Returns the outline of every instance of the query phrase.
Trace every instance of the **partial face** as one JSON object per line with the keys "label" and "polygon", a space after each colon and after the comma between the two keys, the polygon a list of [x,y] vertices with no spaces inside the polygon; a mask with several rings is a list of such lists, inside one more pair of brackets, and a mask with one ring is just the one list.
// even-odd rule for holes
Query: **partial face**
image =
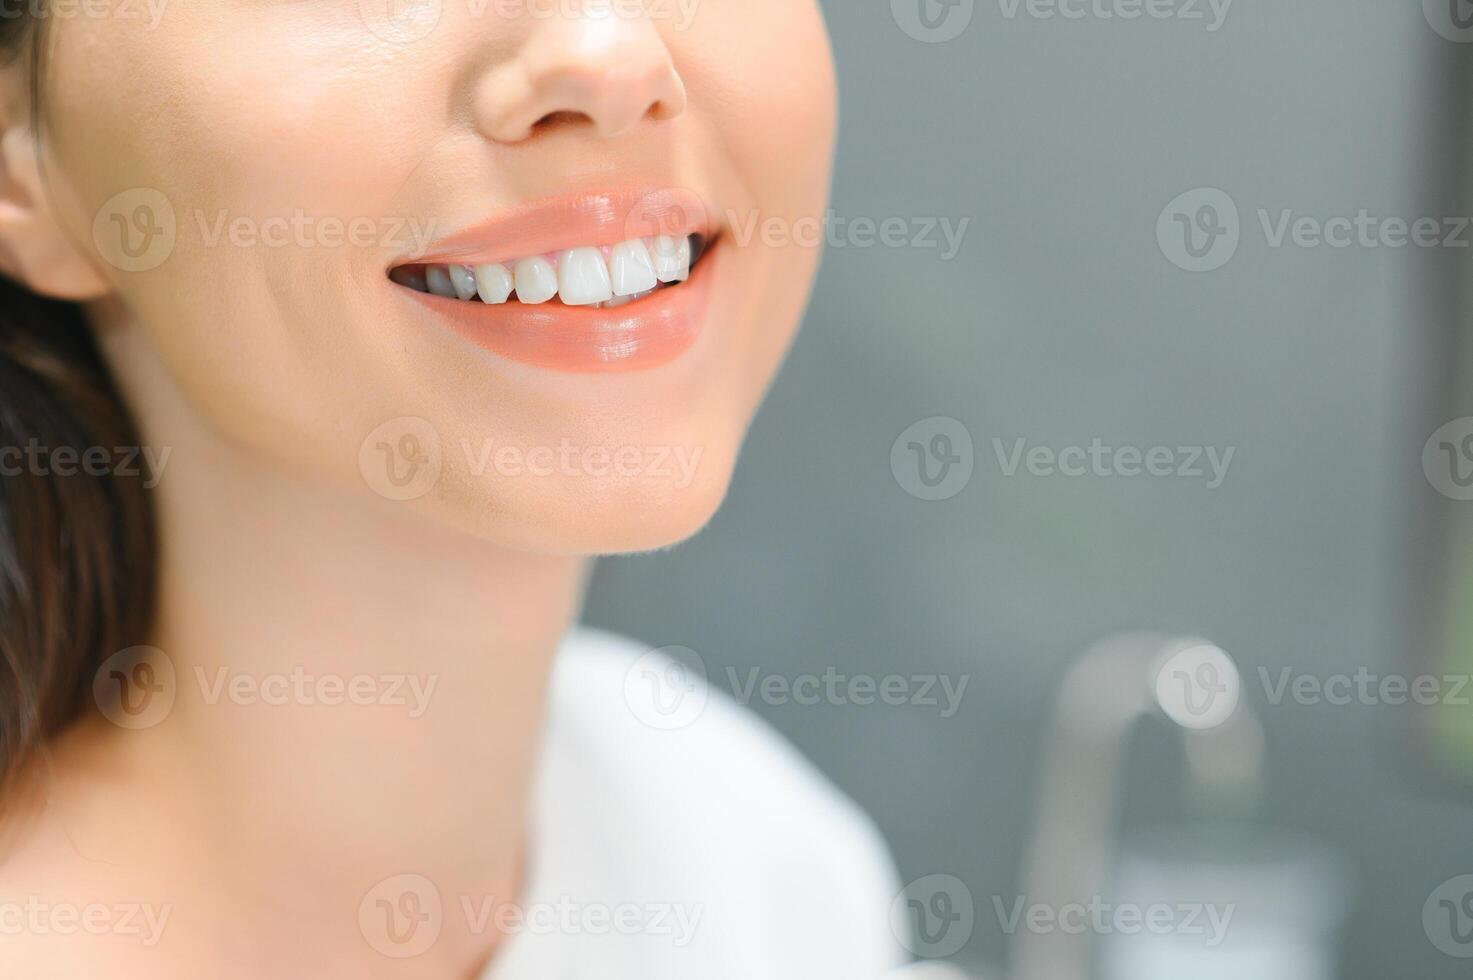
{"label": "partial face", "polygon": [[[111,15],[52,18],[43,95],[46,163],[58,220],[128,315],[106,344],[121,361],[156,364],[195,414],[240,451],[416,509],[501,544],[544,552],[598,553],[661,546],[699,529],[720,502],[745,429],[796,328],[819,255],[805,228],[824,210],[836,107],[827,42],[815,0],[153,0],[162,7],[110,0]],[[151,393],[132,390],[147,430]]]}

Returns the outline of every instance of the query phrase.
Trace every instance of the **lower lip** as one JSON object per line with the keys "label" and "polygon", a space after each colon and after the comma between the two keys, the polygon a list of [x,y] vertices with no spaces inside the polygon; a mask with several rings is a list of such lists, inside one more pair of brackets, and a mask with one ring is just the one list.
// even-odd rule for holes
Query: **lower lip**
{"label": "lower lip", "polygon": [[723,244],[718,241],[710,247],[684,283],[667,286],[640,300],[612,309],[567,306],[559,303],[528,305],[515,302],[493,305],[407,290],[412,296],[473,344],[500,356],[535,367],[573,373],[606,373],[648,370],[673,361],[693,345],[706,318],[712,281]]}

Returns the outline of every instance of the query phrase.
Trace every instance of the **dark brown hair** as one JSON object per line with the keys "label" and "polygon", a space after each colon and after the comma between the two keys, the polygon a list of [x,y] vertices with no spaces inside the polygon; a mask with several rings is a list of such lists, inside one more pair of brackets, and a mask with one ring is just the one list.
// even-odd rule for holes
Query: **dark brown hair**
{"label": "dark brown hair", "polygon": [[[36,460],[80,459],[97,446],[115,461],[119,451],[141,446],[131,418],[104,363],[79,306],[43,298],[0,275],[0,792],[13,786],[49,738],[83,713],[91,698],[93,676],[102,661],[116,651],[145,642],[153,608],[155,584],[155,531],[145,472],[133,467],[85,467],[37,464]],[[0,10],[0,64],[24,67],[30,79],[32,130],[41,140],[40,75],[45,33],[43,13],[17,11],[7,3]]]}

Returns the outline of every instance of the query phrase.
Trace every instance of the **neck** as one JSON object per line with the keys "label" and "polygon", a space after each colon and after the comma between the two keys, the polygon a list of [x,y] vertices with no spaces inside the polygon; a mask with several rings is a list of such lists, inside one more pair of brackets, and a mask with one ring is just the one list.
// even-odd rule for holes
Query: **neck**
{"label": "neck", "polygon": [[[176,881],[175,929],[211,931],[213,923],[229,923],[229,934],[271,936],[278,956],[366,973],[392,963],[395,976],[473,976],[498,939],[462,914],[466,904],[510,898],[518,888],[537,738],[551,656],[575,613],[585,570],[582,560],[510,554],[356,488],[303,482],[215,438],[176,405],[140,413],[146,443],[172,451],[156,492],[161,529],[160,601],[155,632],[144,642],[163,651],[174,671],[175,703],[161,723],[137,732],[93,722],[78,736],[88,798],[106,797],[106,820],[67,828],[78,848],[111,862],[125,839],[130,864],[209,882],[196,892]],[[444,902],[440,937],[426,954],[403,960],[383,959],[371,919],[360,924],[360,906],[377,885],[404,875],[423,876]],[[383,898],[399,908],[401,887],[391,881]]]}

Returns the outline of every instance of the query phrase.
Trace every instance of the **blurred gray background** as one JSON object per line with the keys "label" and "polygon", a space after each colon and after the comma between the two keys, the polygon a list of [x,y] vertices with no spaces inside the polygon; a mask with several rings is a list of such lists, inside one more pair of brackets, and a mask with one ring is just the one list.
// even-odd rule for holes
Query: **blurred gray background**
{"label": "blurred gray background", "polygon": [[[907,878],[943,871],[962,878],[979,898],[978,923],[962,962],[1002,964],[1009,948],[986,897],[1016,894],[1050,703],[1065,667],[1086,645],[1123,628],[1154,627],[1209,636],[1253,671],[1417,673],[1417,625],[1432,614],[1436,531],[1423,518],[1439,501],[1421,472],[1422,445],[1443,412],[1466,248],[1272,247],[1257,215],[1465,216],[1466,46],[1438,36],[1417,0],[1235,0],[1217,31],[1208,20],[1009,17],[1010,0],[978,0],[965,32],[941,44],[914,39],[885,1],[825,0],[840,70],[843,118],[833,206],[839,217],[972,220],[957,256],[916,246],[830,249],[803,334],[755,426],[727,506],[706,533],[672,553],[604,562],[595,581],[586,619],[655,644],[695,648],[724,688],[729,667],[781,673],[938,673],[972,679],[954,718],[926,706],[753,704],[877,819]],[[1345,980],[1467,977],[1470,963],[1439,953],[1422,928],[1423,901],[1444,880],[1473,871],[1473,808],[1415,765],[1410,707],[1268,705],[1256,680],[1248,686],[1267,727],[1268,788],[1263,820],[1335,843],[1354,862],[1356,907],[1339,956]],[[1227,479],[1215,490],[1203,479],[1004,475],[992,443],[1087,447],[1095,437],[1110,445],[1235,447]],[[891,474],[891,445],[911,424],[938,415],[962,422],[976,445],[971,483],[947,501],[918,500]],[[1215,272],[1183,272],[1157,243],[1158,218],[1176,195],[1205,186],[1226,191],[1242,217],[1237,253]],[[1124,822],[1139,828],[1177,816],[1181,786],[1171,739],[1146,732],[1133,757]]]}

